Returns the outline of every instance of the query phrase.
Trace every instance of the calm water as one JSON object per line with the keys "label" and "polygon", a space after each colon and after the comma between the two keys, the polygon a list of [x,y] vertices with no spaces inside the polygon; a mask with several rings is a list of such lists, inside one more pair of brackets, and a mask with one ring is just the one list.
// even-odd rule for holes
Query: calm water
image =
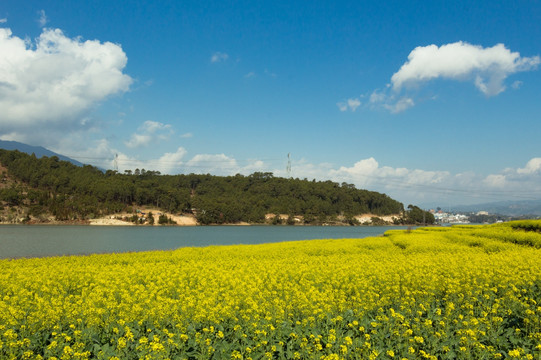
{"label": "calm water", "polygon": [[300,226],[296,227],[282,226],[217,226],[195,227],[125,227],[103,226],[21,226],[1,225],[0,230],[0,258],[38,257],[47,256],[99,253],[125,252],[174,249],[182,247],[198,247],[214,245],[251,244],[313,239],[322,239],[359,238],[380,235],[390,229],[398,229],[407,227],[324,227]]}

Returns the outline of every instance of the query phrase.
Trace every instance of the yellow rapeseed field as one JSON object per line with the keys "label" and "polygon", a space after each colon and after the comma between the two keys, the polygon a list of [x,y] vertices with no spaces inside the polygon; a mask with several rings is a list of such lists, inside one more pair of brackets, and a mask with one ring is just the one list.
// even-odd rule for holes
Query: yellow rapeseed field
{"label": "yellow rapeseed field", "polygon": [[247,246],[220,246],[152,252],[7,260],[0,260],[0,359],[508,359],[541,359],[541,222],[516,222],[482,227],[424,228],[411,231],[393,230],[378,238],[304,241]]}

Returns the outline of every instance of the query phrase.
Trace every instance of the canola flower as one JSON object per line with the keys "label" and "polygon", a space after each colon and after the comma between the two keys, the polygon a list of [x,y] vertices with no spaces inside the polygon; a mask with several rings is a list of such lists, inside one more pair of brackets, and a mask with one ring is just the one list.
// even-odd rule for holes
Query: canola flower
{"label": "canola flower", "polygon": [[219,246],[150,252],[8,260],[0,260],[0,359],[395,359],[541,359],[541,225],[539,221],[475,227],[423,228],[412,231],[394,230],[379,238],[303,241],[247,246]]}

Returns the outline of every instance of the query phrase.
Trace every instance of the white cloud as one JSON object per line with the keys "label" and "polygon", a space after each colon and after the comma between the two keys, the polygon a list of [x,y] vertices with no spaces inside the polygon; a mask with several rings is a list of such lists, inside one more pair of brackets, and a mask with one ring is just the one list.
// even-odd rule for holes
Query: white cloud
{"label": "white cloud", "polygon": [[414,100],[411,97],[405,96],[402,97],[397,100],[396,94],[389,94],[389,90],[387,89],[382,91],[376,90],[371,93],[369,97],[369,104],[371,108],[378,108],[382,107],[387,110],[394,114],[402,112],[414,106],[415,104]]}
{"label": "white cloud", "polygon": [[413,170],[402,168],[394,168],[386,166],[380,167],[378,162],[372,157],[367,159],[361,160],[356,163],[351,167],[341,167],[337,170],[330,170],[329,173],[330,178],[348,182],[352,182],[358,185],[366,186],[385,183],[388,186],[411,184],[421,185],[422,184],[437,184],[442,182],[450,173],[443,171],[435,171]]}
{"label": "white cloud", "polygon": [[28,135],[48,137],[47,132],[56,129],[63,131],[81,128],[81,119],[91,108],[111,95],[128,91],[133,79],[122,73],[127,61],[127,57],[119,45],[108,42],[102,43],[97,40],[83,41],[79,38],[71,39],[67,37],[58,29],[45,29],[35,41],[28,41],[12,35],[11,29],[0,27],[0,114],[0,137],[10,133],[14,138],[21,139]]}
{"label": "white cloud", "polygon": [[209,173],[215,175],[227,176],[230,175],[241,174],[248,175],[254,172],[261,171],[269,171],[269,167],[265,162],[256,159],[241,161],[241,163],[234,158],[231,157],[224,154],[197,154],[190,160],[183,164],[182,169],[183,173],[195,173],[204,174]]}
{"label": "white cloud", "polygon": [[163,174],[177,174],[182,172],[183,168],[183,164],[182,160],[187,152],[183,147],[179,147],[175,152],[165,153],[158,158],[142,160],[125,154],[124,153],[111,150],[111,154],[113,160],[108,162],[106,169],[112,169],[114,163],[114,155],[118,154],[117,161],[119,172],[123,172],[126,170],[144,169],[148,171],[158,171]]}
{"label": "white cloud", "polygon": [[385,101],[387,99],[387,95],[383,92],[376,90],[374,90],[370,96],[369,100],[372,104],[376,103],[380,103]]}
{"label": "white cloud", "polygon": [[179,136],[182,138],[191,138],[193,137],[193,133],[189,132],[187,133],[185,133]]}
{"label": "white cloud", "polygon": [[354,112],[361,104],[360,100],[356,99],[348,99],[347,104],[350,109]]}
{"label": "white cloud", "polygon": [[252,78],[256,76],[255,72],[252,71],[250,72],[245,75],[244,74],[244,78]]}
{"label": "white cloud", "polygon": [[[534,70],[541,62],[541,58],[537,56],[529,57],[521,57],[518,52],[512,52],[502,44],[485,48],[460,41],[458,42],[439,46],[433,45],[416,47],[409,55],[408,59],[391,78],[391,83],[383,90],[376,89],[369,95],[368,106],[373,109],[383,108],[395,114],[402,112],[414,106],[417,102],[410,89],[419,87],[426,82],[440,78],[461,81],[471,81],[485,96],[494,96],[504,91],[507,77],[518,72]],[[341,102],[337,104],[341,112],[350,109],[347,102]],[[510,85],[515,90],[521,87],[523,81],[515,81]],[[423,98],[433,100],[437,98],[437,94]],[[400,96],[402,89],[406,93]]]}
{"label": "white cloud", "polygon": [[384,107],[391,111],[391,113],[399,113],[404,111],[408,109],[409,108],[414,106],[414,100],[408,97],[402,97],[402,98],[397,101],[397,102],[389,104],[385,104]]}
{"label": "white cloud", "polygon": [[484,184],[490,187],[493,187],[502,188],[507,184],[506,182],[506,178],[504,175],[498,174],[493,174],[489,175],[483,180]]}
{"label": "white cloud", "polygon": [[215,52],[211,57],[211,62],[214,63],[220,62],[228,60],[229,56],[227,53],[217,52]]}
{"label": "white cloud", "polygon": [[5,23],[7,23],[7,18],[0,18],[0,24]]}
{"label": "white cloud", "polygon": [[200,173],[209,173],[221,175],[231,174],[237,172],[240,167],[235,159],[227,156],[224,154],[198,154],[186,163],[186,167],[189,172]]}
{"label": "white cloud", "polygon": [[88,141],[87,134],[82,132],[76,132],[78,133],[73,133],[68,137],[60,137],[56,143],[46,147],[49,149],[60,154],[67,156],[86,164],[90,164],[105,169],[105,170],[114,168],[114,162],[115,154],[119,154],[119,158],[126,158],[126,156],[111,146],[107,139],[100,139]]}
{"label": "white cloud", "polygon": [[528,57],[521,57],[518,52],[512,52],[502,44],[498,44],[492,47],[485,48],[460,41],[440,46],[433,45],[416,47],[409,55],[407,61],[391,78],[393,89],[397,91],[404,87],[414,87],[424,82],[434,79],[441,78],[457,80],[473,80],[477,88],[487,96],[493,96],[505,91],[504,80],[513,73],[535,69],[540,62],[540,56]]}
{"label": "white cloud", "polygon": [[145,121],[143,125],[139,128],[142,130],[146,131],[150,133],[155,133],[160,130],[171,130],[171,125],[153,121]]}
{"label": "white cloud", "polygon": [[187,151],[183,147],[179,147],[175,152],[171,153],[166,153],[159,158],[157,162],[159,164],[155,168],[159,171],[165,174],[171,174],[180,172],[183,165],[182,158],[186,155]]}
{"label": "white cloud", "polygon": [[135,133],[131,136],[130,140],[125,142],[125,144],[128,148],[132,148],[143,147],[148,146],[151,142],[153,138],[151,135],[147,134],[139,134]]}
{"label": "white cloud", "polygon": [[361,101],[359,99],[355,98],[351,98],[347,100],[342,102],[337,103],[337,105],[340,111],[344,112],[349,110],[353,112],[361,105]]}
{"label": "white cloud", "polygon": [[532,158],[532,159],[528,161],[525,167],[517,169],[517,173],[523,175],[527,175],[532,174],[539,173],[541,169],[541,158]]}
{"label": "white cloud", "polygon": [[152,143],[167,140],[169,136],[173,133],[171,125],[165,124],[159,122],[151,121],[145,121],[138,129],[139,133],[135,133],[131,136],[130,140],[125,142],[125,145],[130,148],[134,148],[147,146]]}
{"label": "white cloud", "polygon": [[48,19],[44,10],[41,10],[37,12],[39,16],[38,22],[40,26],[40,27],[44,27],[48,22]]}

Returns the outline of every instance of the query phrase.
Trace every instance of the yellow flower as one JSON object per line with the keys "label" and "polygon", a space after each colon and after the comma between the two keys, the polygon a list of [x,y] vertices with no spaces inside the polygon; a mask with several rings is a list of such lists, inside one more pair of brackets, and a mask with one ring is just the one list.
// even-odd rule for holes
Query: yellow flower
{"label": "yellow flower", "polygon": [[521,357],[521,352],[517,349],[513,349],[515,350],[510,350],[508,353],[510,357],[517,358]]}

